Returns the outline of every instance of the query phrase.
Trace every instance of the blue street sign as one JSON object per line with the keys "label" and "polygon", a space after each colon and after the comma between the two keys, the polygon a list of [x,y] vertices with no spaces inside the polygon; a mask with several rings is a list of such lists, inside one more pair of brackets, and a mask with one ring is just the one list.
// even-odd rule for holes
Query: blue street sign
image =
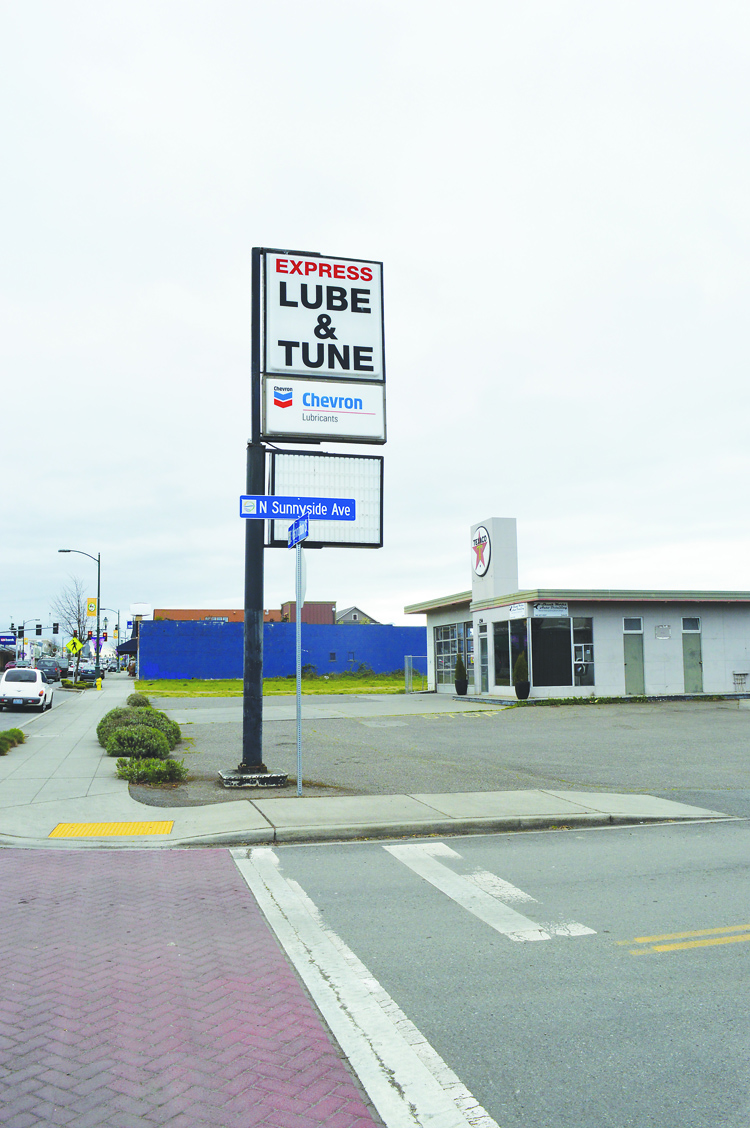
{"label": "blue street sign", "polygon": [[309,536],[309,521],[308,517],[302,517],[293,522],[288,531],[288,547],[292,548]]}
{"label": "blue street sign", "polygon": [[0,646],[11,646],[15,647],[16,641],[17,643],[17,638],[15,634],[0,634]]}
{"label": "blue street sign", "polygon": [[356,517],[356,501],[352,499],[267,495],[241,495],[240,500],[240,514],[241,518],[282,520],[305,516],[312,520],[341,521],[354,521]]}

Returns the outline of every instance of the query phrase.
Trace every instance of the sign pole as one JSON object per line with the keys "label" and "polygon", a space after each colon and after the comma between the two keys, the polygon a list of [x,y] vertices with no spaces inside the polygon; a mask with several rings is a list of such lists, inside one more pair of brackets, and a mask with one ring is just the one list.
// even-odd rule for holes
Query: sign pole
{"label": "sign pole", "polygon": [[302,791],[301,727],[301,674],[302,658],[301,635],[302,616],[301,612],[302,596],[302,542],[300,539],[295,546],[296,556],[296,609],[295,613],[296,625],[295,639],[296,647],[296,730],[297,752],[297,795],[301,797]]}
{"label": "sign pole", "polygon": [[[268,770],[263,762],[262,739],[262,704],[264,557],[264,521],[247,521],[245,536],[244,632],[242,761],[237,770],[245,774],[264,773]],[[261,261],[259,248],[252,249],[251,403],[252,413],[251,440],[247,448],[247,493],[265,493],[265,449],[260,440],[261,414]]]}

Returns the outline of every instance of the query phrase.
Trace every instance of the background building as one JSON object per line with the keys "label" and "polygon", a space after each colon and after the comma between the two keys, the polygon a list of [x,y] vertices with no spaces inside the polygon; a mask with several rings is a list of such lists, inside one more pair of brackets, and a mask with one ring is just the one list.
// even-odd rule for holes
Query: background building
{"label": "background building", "polygon": [[404,611],[427,615],[428,682],[431,689],[452,693],[456,660],[460,653],[467,668],[470,693],[514,697],[514,683],[525,662],[532,697],[715,694],[745,692],[750,670],[750,591],[725,591],[538,589],[518,590],[516,519],[493,518],[471,528],[472,590],[408,606]]}
{"label": "background building", "polygon": [[374,625],[381,625],[373,617],[368,615],[359,608],[355,606],[351,606],[335,614],[335,620],[337,624],[359,623],[361,625],[373,624]]}

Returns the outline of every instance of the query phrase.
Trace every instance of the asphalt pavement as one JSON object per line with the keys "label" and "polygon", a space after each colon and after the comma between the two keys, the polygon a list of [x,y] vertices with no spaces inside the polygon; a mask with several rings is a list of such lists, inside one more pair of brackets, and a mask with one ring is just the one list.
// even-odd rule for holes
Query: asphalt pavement
{"label": "asphalt pavement", "polygon": [[[397,1015],[411,1046],[421,1037],[464,1084],[476,1102],[501,1128],[707,1128],[744,1128],[750,1121],[750,1035],[746,1018],[746,984],[750,933],[748,913],[748,823],[740,821],[577,830],[565,834],[531,833],[276,848],[274,869],[253,849],[239,865],[257,890],[261,879],[291,922],[304,904],[319,930],[318,958],[346,1002],[356,996],[342,969],[326,956],[326,943],[342,954],[387,1012]],[[402,1047],[394,1047],[390,1064],[405,1086],[412,1076]],[[293,958],[305,967],[283,921],[274,925]]]}

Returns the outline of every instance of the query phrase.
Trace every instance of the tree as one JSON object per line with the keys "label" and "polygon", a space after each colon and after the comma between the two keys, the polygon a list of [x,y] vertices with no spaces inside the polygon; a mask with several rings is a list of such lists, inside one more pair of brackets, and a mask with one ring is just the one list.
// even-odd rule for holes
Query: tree
{"label": "tree", "polygon": [[[55,616],[61,624],[65,633],[72,637],[76,637],[85,644],[87,628],[87,600],[84,594],[85,589],[82,581],[77,577],[71,575],[69,585],[62,589],[61,593],[52,605],[52,610]],[[81,649],[76,655],[74,681],[78,677]]]}

